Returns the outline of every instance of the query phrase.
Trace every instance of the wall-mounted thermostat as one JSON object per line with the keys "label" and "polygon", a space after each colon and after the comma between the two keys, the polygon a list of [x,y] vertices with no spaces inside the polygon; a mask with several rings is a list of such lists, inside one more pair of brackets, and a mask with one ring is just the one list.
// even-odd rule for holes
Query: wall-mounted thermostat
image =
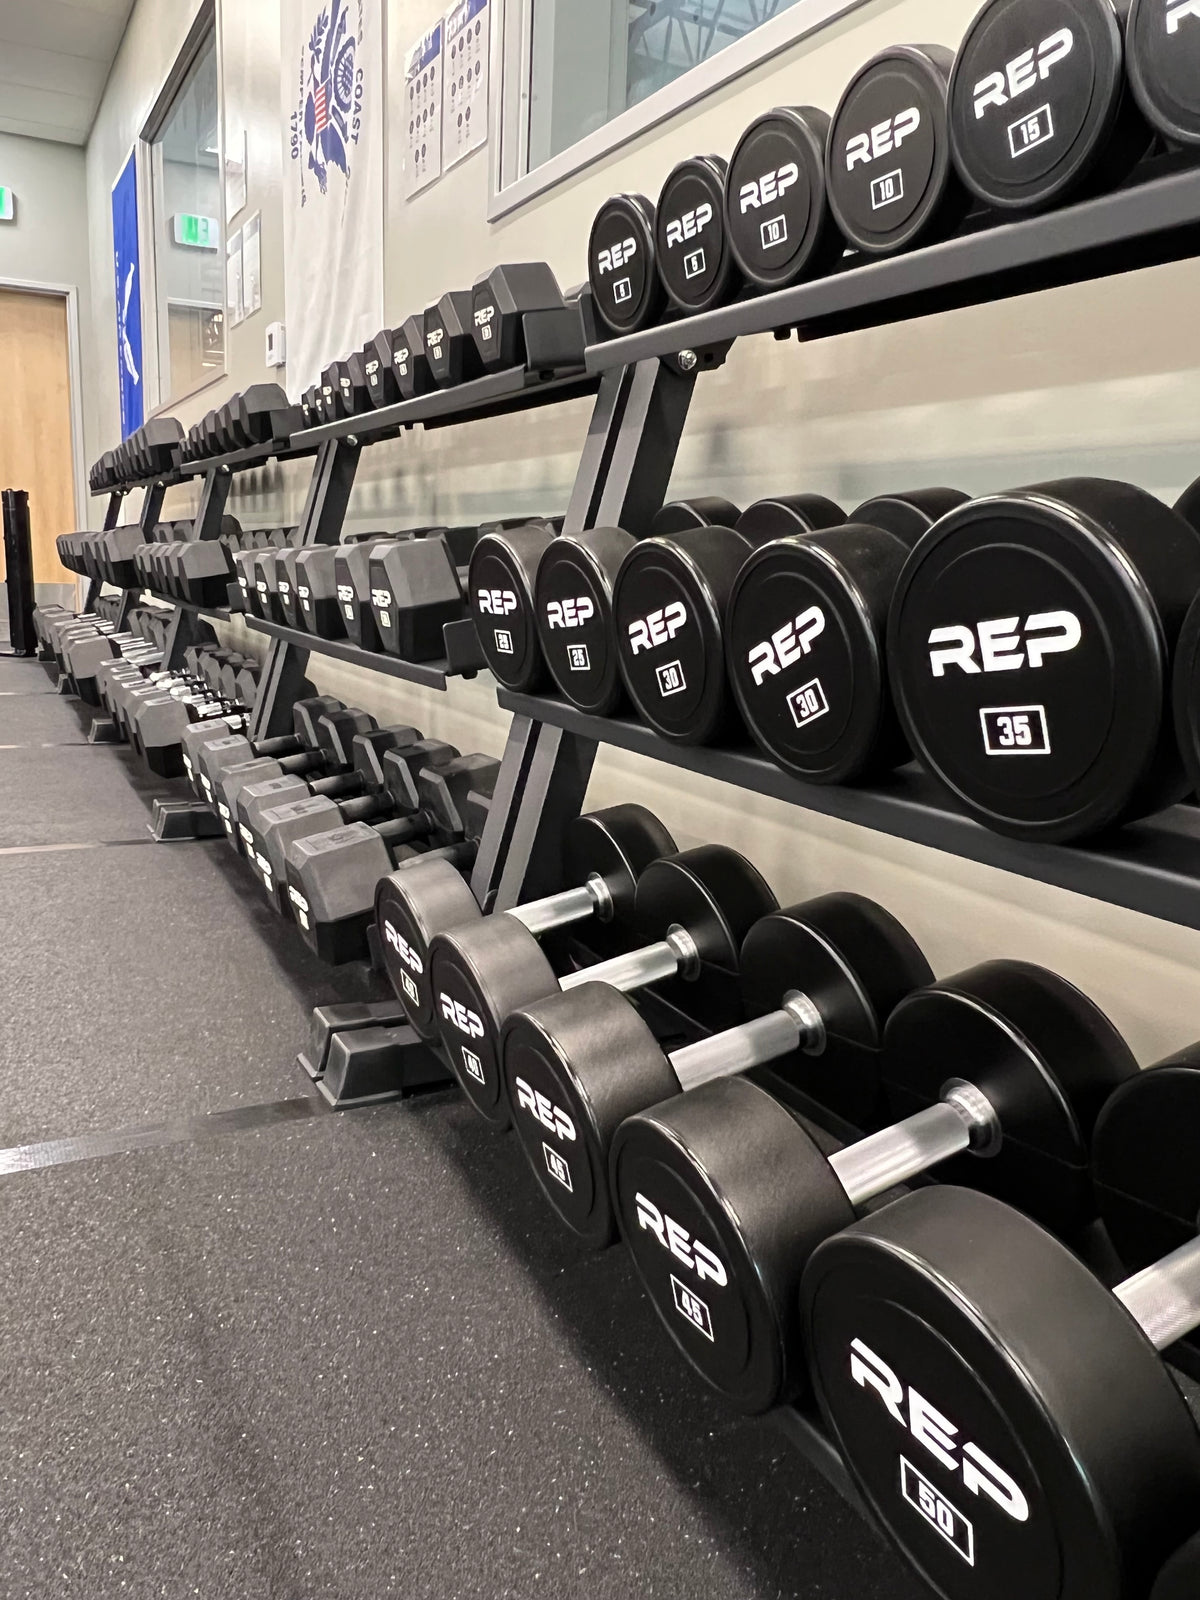
{"label": "wall-mounted thermostat", "polygon": [[15,222],[15,210],[16,204],[15,195],[12,189],[4,186],[0,186],[0,222]]}
{"label": "wall-mounted thermostat", "polygon": [[265,359],[267,367],[281,367],[286,365],[286,331],[284,322],[274,322],[266,328],[266,354]]}

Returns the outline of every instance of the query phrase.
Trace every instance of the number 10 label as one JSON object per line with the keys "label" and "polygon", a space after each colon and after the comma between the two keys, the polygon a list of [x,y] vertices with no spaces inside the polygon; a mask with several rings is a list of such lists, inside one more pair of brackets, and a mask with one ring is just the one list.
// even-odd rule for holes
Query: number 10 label
{"label": "number 10 label", "polygon": [[1049,755],[1051,751],[1045,707],[1038,705],[1000,708],[983,708],[980,712],[985,751],[990,756],[1021,755]]}

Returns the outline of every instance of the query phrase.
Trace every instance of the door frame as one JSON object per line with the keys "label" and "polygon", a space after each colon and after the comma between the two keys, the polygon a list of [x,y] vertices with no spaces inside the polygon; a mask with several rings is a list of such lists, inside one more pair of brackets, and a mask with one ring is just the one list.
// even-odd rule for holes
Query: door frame
{"label": "door frame", "polygon": [[82,368],[79,311],[79,292],[77,286],[39,282],[0,277],[0,290],[10,290],[61,298],[66,301],[72,460],[76,520],[79,530],[88,525],[88,501],[84,472],[84,422],[82,396]]}

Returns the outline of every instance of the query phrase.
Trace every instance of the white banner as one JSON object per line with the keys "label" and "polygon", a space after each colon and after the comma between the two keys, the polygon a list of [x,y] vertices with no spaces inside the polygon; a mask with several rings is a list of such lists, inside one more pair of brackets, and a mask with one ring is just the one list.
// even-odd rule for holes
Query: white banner
{"label": "white banner", "polygon": [[283,125],[288,131],[284,159],[284,235],[288,390],[296,399],[330,361],[359,349],[383,324],[384,170],[384,78],[382,0],[281,0]]}

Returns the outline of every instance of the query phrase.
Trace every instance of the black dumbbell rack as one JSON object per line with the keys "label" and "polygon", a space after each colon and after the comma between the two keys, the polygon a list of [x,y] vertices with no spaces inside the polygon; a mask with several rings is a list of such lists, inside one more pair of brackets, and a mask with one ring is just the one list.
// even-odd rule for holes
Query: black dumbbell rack
{"label": "black dumbbell rack", "polygon": [[[603,525],[642,529],[664,501],[698,375],[721,365],[733,339],[757,333],[811,340],[1200,255],[1200,171],[1165,162],[1158,175],[1121,191],[1043,216],[987,228],[893,259],[848,267],[824,278],[589,347],[583,371],[541,376],[516,370],[297,434],[286,453],[317,455],[301,525],[302,545],[339,542],[361,449],[413,426],[449,426],[594,393],[596,398],[564,524],[568,532]],[[553,891],[561,881],[560,845],[565,823],[581,811],[598,747],[606,743],[796,805],[1182,924],[1200,928],[1200,808],[1184,805],[1129,828],[1103,849],[1025,844],[992,834],[954,809],[925,777],[909,767],[867,787],[820,787],[795,781],[751,749],[677,748],[633,720],[592,718],[557,699],[498,692],[499,705],[512,714],[500,775],[470,884],[485,912]],[[417,666],[249,618],[249,625],[273,638],[252,720],[251,737],[264,738],[287,730],[312,651],[438,688],[480,665],[471,624],[451,624],[445,662]],[[799,1448],[851,1501],[861,1506],[840,1456],[814,1415],[785,1407],[776,1415]],[[197,527],[218,530],[228,488],[216,487],[221,472],[261,463],[261,451],[211,464]],[[756,1075],[804,1114],[818,1114],[798,1085],[764,1068]],[[412,1033],[412,1083],[430,1082],[431,1052]],[[353,1097],[324,1086],[331,1104],[353,1104]]]}

